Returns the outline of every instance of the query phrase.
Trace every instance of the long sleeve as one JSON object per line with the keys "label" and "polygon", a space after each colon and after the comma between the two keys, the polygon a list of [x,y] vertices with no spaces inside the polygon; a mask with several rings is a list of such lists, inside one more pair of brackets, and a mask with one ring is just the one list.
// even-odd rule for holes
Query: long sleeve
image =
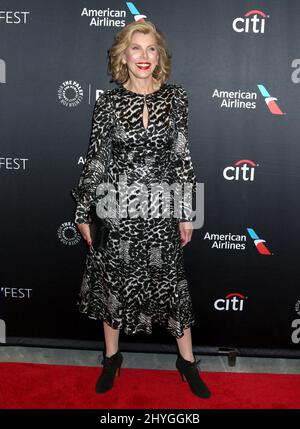
{"label": "long sleeve", "polygon": [[[192,201],[194,200],[196,192],[196,178],[191,157],[188,140],[188,121],[189,115],[188,98],[186,90],[180,85],[176,85],[176,88],[173,100],[173,116],[175,132],[174,138],[173,155],[175,173],[176,181],[182,185],[189,183],[192,184],[188,187],[189,192],[184,193],[184,198],[182,201],[182,212],[179,221],[193,221],[192,210]],[[182,186],[182,192],[185,188]]]}
{"label": "long sleeve", "polygon": [[76,207],[74,221],[76,223],[87,223],[91,205],[95,197],[97,185],[106,179],[108,163],[111,151],[111,146],[110,133],[112,125],[112,111],[108,92],[106,91],[99,96],[95,104],[93,113],[91,135],[86,157],[86,161],[80,175],[78,185],[71,189],[71,193],[76,201]]}

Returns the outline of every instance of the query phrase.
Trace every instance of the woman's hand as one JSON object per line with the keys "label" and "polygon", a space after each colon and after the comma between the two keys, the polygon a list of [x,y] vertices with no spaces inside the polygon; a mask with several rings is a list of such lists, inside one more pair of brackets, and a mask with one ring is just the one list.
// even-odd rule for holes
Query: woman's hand
{"label": "woman's hand", "polygon": [[92,242],[90,231],[90,228],[88,223],[82,223],[80,224],[76,223],[76,225],[80,233],[89,246],[93,243]]}
{"label": "woman's hand", "polygon": [[183,222],[179,222],[179,226],[181,243],[181,247],[184,247],[187,243],[191,241],[191,239],[193,231],[193,227],[192,222],[187,222],[181,221]]}

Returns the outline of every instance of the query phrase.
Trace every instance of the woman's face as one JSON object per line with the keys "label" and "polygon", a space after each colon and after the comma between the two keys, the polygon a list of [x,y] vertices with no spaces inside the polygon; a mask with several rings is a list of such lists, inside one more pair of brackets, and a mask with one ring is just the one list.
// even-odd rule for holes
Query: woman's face
{"label": "woman's face", "polygon": [[123,62],[127,63],[129,75],[132,75],[138,78],[147,78],[151,76],[159,60],[159,53],[157,44],[155,36],[151,34],[144,34],[140,32],[136,31],[133,35],[130,43],[126,50],[123,56]]}

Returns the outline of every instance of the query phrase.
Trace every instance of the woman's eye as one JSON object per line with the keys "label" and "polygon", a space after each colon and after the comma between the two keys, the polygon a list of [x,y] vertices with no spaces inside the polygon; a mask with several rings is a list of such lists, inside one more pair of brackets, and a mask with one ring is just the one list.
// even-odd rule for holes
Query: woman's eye
{"label": "woman's eye", "polygon": [[[140,49],[136,46],[134,46],[133,49]],[[153,50],[157,49],[154,47],[149,48],[152,50]]]}

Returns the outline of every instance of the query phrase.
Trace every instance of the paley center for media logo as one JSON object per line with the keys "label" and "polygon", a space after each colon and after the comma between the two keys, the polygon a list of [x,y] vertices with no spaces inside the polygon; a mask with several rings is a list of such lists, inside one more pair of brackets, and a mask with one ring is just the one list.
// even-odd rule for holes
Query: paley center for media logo
{"label": "paley center for media logo", "polygon": [[77,81],[72,80],[68,80],[63,82],[60,86],[58,90],[58,98],[61,103],[62,104],[66,107],[76,107],[83,99],[83,90],[81,86]]}
{"label": "paley center for media logo", "polygon": [[[74,80],[66,80],[59,86],[57,94],[58,99],[63,106],[70,108],[77,107],[83,100],[85,98],[89,105],[94,105],[99,96],[105,91],[97,88],[92,90],[92,84],[88,84],[88,88],[84,89],[82,85],[78,82]],[[87,94],[86,98],[83,94]]]}
{"label": "paley center for media logo", "polygon": [[261,34],[265,32],[266,19],[270,16],[260,10],[252,10],[244,14],[244,16],[235,18],[232,23],[233,31],[240,33],[248,33]]}
{"label": "paley center for media logo", "polygon": [[227,294],[224,298],[220,298],[215,301],[214,304],[214,308],[219,311],[238,311],[242,312],[244,309],[244,301],[249,298],[239,293],[234,292],[234,293]]}
{"label": "paley center for media logo", "polygon": [[58,229],[57,234],[60,242],[64,244],[64,245],[71,246],[75,245],[80,242],[81,238],[81,236],[73,222],[68,221],[61,224]]}
{"label": "paley center for media logo", "polygon": [[[81,12],[81,17],[88,18],[89,26],[92,27],[124,27],[126,24],[126,18],[127,14],[126,10],[122,9],[113,9],[109,8],[101,9],[89,9],[86,7],[84,7]],[[140,13],[136,7],[133,2],[126,2],[127,7],[133,16],[135,21],[143,21],[147,16]]]}

